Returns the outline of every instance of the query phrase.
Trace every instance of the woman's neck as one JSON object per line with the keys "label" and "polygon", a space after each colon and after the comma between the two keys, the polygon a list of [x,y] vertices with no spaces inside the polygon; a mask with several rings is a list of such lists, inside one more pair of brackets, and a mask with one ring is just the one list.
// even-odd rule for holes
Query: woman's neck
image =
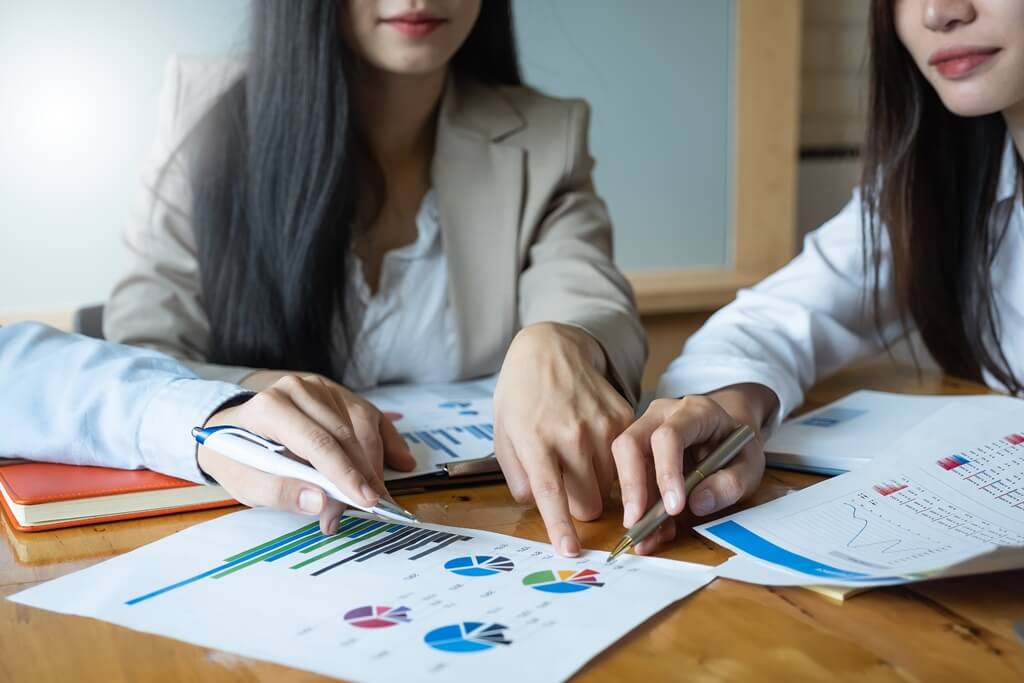
{"label": "woman's neck", "polygon": [[387,73],[373,69],[365,77],[355,93],[357,114],[368,143],[377,161],[385,168],[427,158],[432,155],[435,134],[437,110],[448,74],[444,69],[428,74],[406,75]]}

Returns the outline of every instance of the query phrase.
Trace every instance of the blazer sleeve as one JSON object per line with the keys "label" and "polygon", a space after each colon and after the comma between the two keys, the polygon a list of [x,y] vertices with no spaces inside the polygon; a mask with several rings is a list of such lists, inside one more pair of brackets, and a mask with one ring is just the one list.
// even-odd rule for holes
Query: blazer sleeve
{"label": "blazer sleeve", "polygon": [[116,284],[105,306],[104,317],[104,335],[108,340],[163,352],[183,362],[201,377],[236,383],[242,381],[254,369],[209,364],[210,327],[203,303],[195,237],[191,217],[191,190],[183,148],[191,131],[205,112],[238,76],[239,68],[229,61],[175,59],[169,61],[161,94],[157,138],[142,176],[142,185],[130,214],[125,243],[131,255],[130,269]]}
{"label": "blazer sleeve", "polygon": [[894,301],[886,292],[891,292],[891,269],[887,242],[883,242],[880,284],[883,294],[880,313],[881,331],[875,326],[869,271],[865,266],[859,196],[855,197],[835,218],[807,236],[802,253],[784,267],[750,289],[739,292],[736,300],[716,313],[685,344],[682,355],[672,362],[661,379],[657,395],[671,397],[704,393],[738,383],[759,383],[773,390],[779,400],[780,409],[766,423],[770,430],[803,401],[805,389],[851,362],[877,352],[906,334]]}
{"label": "blazer sleeve", "polygon": [[570,102],[567,115],[565,172],[548,205],[546,213],[529,250],[527,262],[519,282],[520,318],[523,325],[549,321],[576,326],[590,334],[603,347],[608,363],[608,378],[634,407],[639,400],[641,375],[647,355],[647,343],[630,284],[613,263],[612,230],[607,209],[596,193],[592,179],[594,163],[588,148],[589,108],[583,101]]}

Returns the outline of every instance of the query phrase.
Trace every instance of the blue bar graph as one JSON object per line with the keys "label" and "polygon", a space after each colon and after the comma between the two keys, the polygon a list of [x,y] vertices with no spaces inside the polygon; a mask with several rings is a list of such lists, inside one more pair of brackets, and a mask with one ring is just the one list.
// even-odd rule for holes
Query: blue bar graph
{"label": "blue bar graph", "polygon": [[410,442],[416,444],[422,444],[437,452],[456,459],[462,457],[456,452],[457,448],[467,442],[478,440],[486,442],[489,446],[493,448],[493,423],[482,423],[481,424],[442,428],[426,431],[418,431],[406,432],[401,435]]}
{"label": "blue bar graph", "polygon": [[[311,572],[309,576],[316,577],[352,562],[362,563],[382,555],[394,555],[402,551],[408,554],[406,561],[418,561],[455,543],[471,540],[469,536],[344,515],[335,535],[325,536],[319,532],[318,523],[312,523],[229,557],[210,569],[128,600],[125,605],[135,605],[204,579],[222,579],[254,565],[274,562],[299,552],[309,557],[288,568],[294,571],[319,562],[329,557],[340,559]],[[309,556],[314,550],[320,553]]]}

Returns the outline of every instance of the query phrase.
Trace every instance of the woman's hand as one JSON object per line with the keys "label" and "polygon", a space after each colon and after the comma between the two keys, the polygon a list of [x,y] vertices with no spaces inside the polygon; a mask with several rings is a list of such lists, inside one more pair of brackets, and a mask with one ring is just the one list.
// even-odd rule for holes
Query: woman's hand
{"label": "woman's hand", "polygon": [[[725,388],[704,396],[695,395],[679,399],[660,399],[653,402],[643,416],[617,438],[611,446],[621,486],[624,511],[623,525],[628,528],[636,524],[660,494],[667,512],[674,517],[682,512],[687,502],[684,490],[684,456],[689,455],[692,463],[700,462],[741,423],[750,425],[758,435],[728,466],[710,475],[693,490],[689,503],[690,511],[699,516],[706,516],[729,506],[755,491],[761,480],[765,463],[760,431],[764,421],[778,406],[775,393],[762,385],[744,384]],[[675,519],[671,519],[635,548],[638,553],[644,554],[673,539],[676,532]]]}
{"label": "woman's hand", "polygon": [[604,377],[606,360],[600,345],[582,329],[551,322],[525,327],[515,338],[506,355],[495,393],[495,451],[514,498],[521,503],[536,503],[556,551],[565,556],[577,556],[581,547],[569,513],[580,520],[593,520],[601,514],[604,500],[615,474],[609,445],[633,419],[633,409]]}
{"label": "woman's hand", "polygon": [[[417,464],[407,445],[388,419],[369,403],[335,383],[316,375],[301,376],[285,374],[244,403],[219,411],[208,420],[206,426],[229,424],[242,427],[285,445],[291,453],[309,462],[354,501],[365,506],[373,506],[386,492],[383,481],[383,464],[398,470],[410,470]],[[199,466],[219,483],[237,500],[251,506],[268,506],[319,516],[322,533],[334,533],[345,505],[327,497],[322,489],[306,482],[261,472],[200,445],[198,456]]]}

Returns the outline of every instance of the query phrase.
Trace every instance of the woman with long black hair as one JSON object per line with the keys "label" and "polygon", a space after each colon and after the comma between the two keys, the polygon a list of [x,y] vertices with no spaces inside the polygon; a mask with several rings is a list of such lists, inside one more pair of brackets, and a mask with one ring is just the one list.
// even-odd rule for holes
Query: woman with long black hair
{"label": "woman with long black hair", "polygon": [[[327,475],[359,473],[379,490],[380,463],[408,466],[406,447],[389,422],[352,392],[380,383],[446,381],[500,373],[495,399],[496,452],[516,498],[537,503],[556,549],[569,556],[580,550],[571,519],[597,517],[614,475],[609,443],[631,422],[646,346],[628,283],[612,264],[609,216],[592,186],[585,103],[549,98],[521,85],[508,0],[256,0],[245,60],[177,60],[169,70],[156,158],[128,241],[136,262],[107,303],[105,333],[111,340],[158,349],[187,362],[201,375],[260,389],[282,381],[289,400],[316,420],[349,456]],[[261,504],[280,482],[203,451],[201,467],[244,500]]]}
{"label": "woman with long black hair", "polygon": [[[626,509],[624,525],[635,523],[649,499],[648,471],[657,471],[657,485],[670,513],[683,510],[682,474],[686,449],[699,459],[704,443],[718,440],[740,421],[759,429],[773,427],[802,402],[805,388],[856,359],[876,353],[916,331],[943,371],[1018,395],[1024,388],[1024,211],[1021,200],[1021,159],[1024,154],[1024,0],[873,0],[871,8],[870,96],[863,178],[857,195],[841,213],[807,238],[801,255],[716,314],[689,341],[662,378],[658,402],[613,444]],[[734,503],[757,488],[765,465],[762,445],[754,442],[734,463],[696,487],[688,502],[695,515],[707,515]],[[671,522],[639,549],[646,552],[675,534]]]}

